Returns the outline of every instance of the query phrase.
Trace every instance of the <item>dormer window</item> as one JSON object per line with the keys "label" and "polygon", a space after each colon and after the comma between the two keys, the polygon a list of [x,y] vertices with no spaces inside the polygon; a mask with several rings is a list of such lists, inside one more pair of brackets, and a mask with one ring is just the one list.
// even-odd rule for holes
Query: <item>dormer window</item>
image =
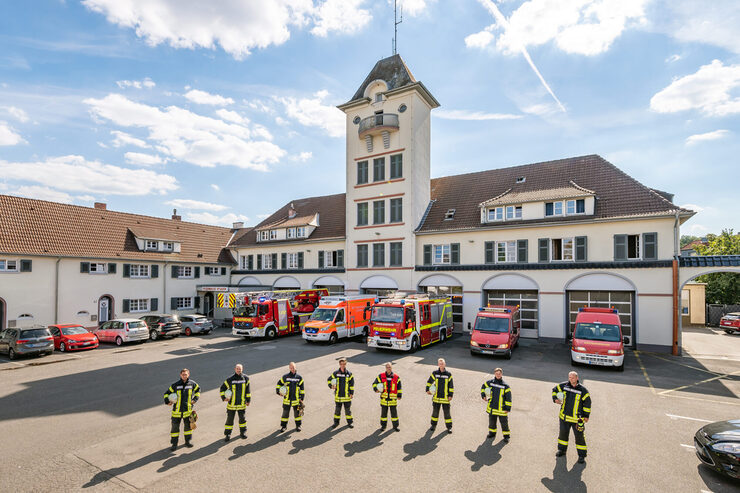
{"label": "dormer window", "polygon": [[269,238],[270,240],[274,240],[277,239],[277,230],[270,230],[269,233]]}
{"label": "dormer window", "polygon": [[445,220],[452,220],[454,217],[456,210],[457,209],[449,209],[445,214]]}
{"label": "dormer window", "polygon": [[570,215],[577,214],[585,214],[585,199],[577,199],[575,200],[566,200],[566,214]]}
{"label": "dormer window", "polygon": [[163,242],[163,250],[169,252],[173,251],[174,247],[174,243],[172,242]]}
{"label": "dormer window", "polygon": [[488,210],[488,219],[487,217],[488,222],[501,221],[504,219],[504,207],[496,207]]}
{"label": "dormer window", "polygon": [[146,244],[145,249],[148,250],[158,250],[158,242],[156,241],[150,240],[146,240]]}
{"label": "dormer window", "polygon": [[302,238],[306,236],[306,227],[302,226],[300,227],[296,227],[295,229],[296,237],[298,238]]}
{"label": "dormer window", "polygon": [[522,217],[522,206],[507,206],[506,209],[506,220],[512,220],[521,219]]}
{"label": "dormer window", "polygon": [[381,93],[376,93],[375,96],[375,101],[376,103],[384,101],[383,100],[383,94]]}
{"label": "dormer window", "polygon": [[290,239],[295,238],[295,233],[296,235],[295,228],[287,228],[286,233],[286,238]]}
{"label": "dormer window", "polygon": [[549,202],[545,204],[545,217],[556,216],[563,216],[563,202]]}
{"label": "dormer window", "polygon": [[269,231],[260,231],[259,234],[259,240],[262,241],[267,241],[269,238]]}
{"label": "dormer window", "polygon": [[525,177],[517,177],[516,179],[516,183],[518,184],[525,183],[526,179]]}

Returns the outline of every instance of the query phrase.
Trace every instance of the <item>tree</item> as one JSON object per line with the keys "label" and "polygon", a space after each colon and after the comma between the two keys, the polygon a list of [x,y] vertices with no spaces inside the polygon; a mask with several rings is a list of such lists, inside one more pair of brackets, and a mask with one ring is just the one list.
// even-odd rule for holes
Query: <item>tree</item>
{"label": "tree", "polygon": [[[729,304],[736,304],[740,303],[740,274],[734,273],[715,273],[696,277],[696,282],[703,282],[707,284],[706,293],[706,303]],[[720,235],[707,235],[708,245],[697,245],[695,249],[698,255],[740,255],[740,235],[734,233],[733,229],[724,229]]]}
{"label": "tree", "polygon": [[682,248],[694,241],[702,239],[700,237],[688,235],[682,235],[680,238],[680,247]]}

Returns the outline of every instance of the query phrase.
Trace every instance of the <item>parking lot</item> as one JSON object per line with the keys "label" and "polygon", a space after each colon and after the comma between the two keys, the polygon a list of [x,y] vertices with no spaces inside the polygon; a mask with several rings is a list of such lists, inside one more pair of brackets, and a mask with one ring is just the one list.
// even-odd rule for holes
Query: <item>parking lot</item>
{"label": "parking lot", "polygon": [[[333,345],[308,345],[295,336],[269,341],[245,341],[232,337],[225,328],[206,336],[184,337],[121,347],[106,345],[88,352],[12,361],[0,357],[0,441],[4,452],[0,470],[5,491],[59,490],[156,491],[236,489],[254,491],[390,490],[405,491],[735,491],[738,486],[700,465],[692,447],[694,431],[711,421],[740,418],[740,337],[709,330],[684,333],[685,356],[628,352],[624,374],[600,368],[577,368],[594,401],[586,435],[589,451],[586,465],[576,464],[576,451],[571,441],[566,460],[555,458],[558,407],[551,402],[552,385],[565,380],[571,364],[566,346],[524,340],[510,361],[470,356],[465,335],[412,354],[370,350],[357,340]],[[184,366],[203,388],[193,448],[169,451],[169,409],[162,404],[162,395]],[[224,404],[219,400],[218,387],[240,361],[252,381],[252,405],[247,409],[248,439],[223,443]],[[479,390],[495,366],[502,366],[513,393],[512,443],[486,440],[487,420]],[[431,399],[424,392],[424,384],[439,357],[444,357],[454,377],[456,393],[452,405],[454,433],[448,436],[440,426],[434,434],[428,433]],[[307,408],[302,431],[277,434],[281,408],[274,385],[292,360],[306,381]],[[388,359],[403,381],[404,396],[399,406],[401,432],[378,432],[379,400],[369,386]],[[332,431],[333,399],[325,381],[341,356],[349,357],[348,368],[355,373],[354,430],[343,425]]]}

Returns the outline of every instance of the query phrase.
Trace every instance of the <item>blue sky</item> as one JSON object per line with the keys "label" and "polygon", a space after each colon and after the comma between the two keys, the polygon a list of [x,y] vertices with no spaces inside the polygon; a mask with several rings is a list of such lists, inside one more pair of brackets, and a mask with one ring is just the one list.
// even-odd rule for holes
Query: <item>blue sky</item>
{"label": "blue sky", "polygon": [[[114,210],[168,217],[175,207],[185,220],[224,225],[240,220],[253,225],[292,198],[344,192],[344,115],[333,106],[347,102],[377,60],[391,54],[394,8],[389,0],[223,0],[214,3],[189,0],[39,0],[32,2],[4,2],[0,8],[0,192],[85,205],[101,200]],[[736,1],[646,0],[405,0],[397,47],[409,67],[441,103],[432,120],[432,177],[597,153],[649,186],[674,193],[676,203],[698,211],[681,232],[699,235],[740,226],[738,203],[740,92],[740,7]]]}

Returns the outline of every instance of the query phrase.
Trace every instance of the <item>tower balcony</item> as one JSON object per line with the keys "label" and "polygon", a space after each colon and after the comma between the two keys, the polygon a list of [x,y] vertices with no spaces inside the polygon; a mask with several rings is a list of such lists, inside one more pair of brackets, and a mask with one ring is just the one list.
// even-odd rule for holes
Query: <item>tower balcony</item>
{"label": "tower balcony", "polygon": [[365,118],[360,121],[358,131],[360,140],[369,136],[373,136],[382,134],[385,132],[394,132],[399,130],[399,119],[397,114],[381,113]]}

